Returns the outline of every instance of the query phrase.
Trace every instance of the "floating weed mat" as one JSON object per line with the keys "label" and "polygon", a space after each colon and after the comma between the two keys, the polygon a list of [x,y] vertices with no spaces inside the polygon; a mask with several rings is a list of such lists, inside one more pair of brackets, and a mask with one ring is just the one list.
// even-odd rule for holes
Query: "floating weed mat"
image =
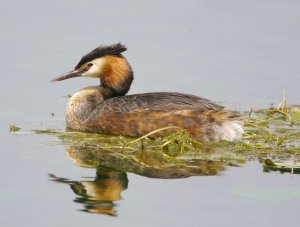
{"label": "floating weed mat", "polygon": [[271,108],[266,110],[260,110],[250,113],[250,117],[245,123],[245,133],[243,137],[244,141],[238,145],[238,149],[247,151],[251,150],[262,151],[282,152],[294,151],[292,152],[300,151],[300,120],[294,117],[294,108],[282,110]]}
{"label": "floating weed mat", "polygon": [[[229,142],[209,143],[201,143],[189,137],[187,131],[181,128],[172,126],[156,130],[139,138],[135,138],[88,133],[74,132],[65,132],[51,129],[47,130],[34,130],[39,134],[56,134],[62,141],[69,157],[76,163],[81,166],[88,167],[95,167],[99,165],[103,165],[147,176],[163,178],[184,177],[199,175],[215,175],[224,169],[224,165],[239,166],[246,161],[245,157],[234,153],[232,149],[228,149],[223,145],[234,144]],[[168,129],[169,134],[161,138],[153,139],[154,134]]]}
{"label": "floating weed mat", "polygon": [[13,124],[9,124],[9,132],[17,132],[21,130],[21,128]]}
{"label": "floating weed mat", "polygon": [[284,105],[278,107],[281,108],[272,108],[264,110],[259,110],[248,113],[249,118],[245,123],[245,133],[241,142],[236,145],[235,150],[246,153],[250,152],[254,153],[263,166],[264,171],[268,172],[273,171],[296,173],[300,174],[300,120],[299,115],[300,111],[299,107],[294,107],[288,108]]}
{"label": "floating weed mat", "polygon": [[[104,149],[121,149],[125,152],[126,151],[135,151],[143,149],[148,150],[171,150],[175,153],[188,151],[197,150],[203,146],[203,144],[189,137],[188,132],[184,129],[174,126],[163,128],[153,131],[148,134],[138,138],[133,138],[121,136],[116,136],[93,133],[71,132],[66,132],[58,130],[53,129],[39,130],[32,130],[38,134],[57,134],[59,138],[65,140],[67,139],[71,141],[73,140],[84,144],[88,143],[92,145],[97,145]],[[164,130],[173,131],[166,136],[159,138],[153,139],[153,135]]]}
{"label": "floating weed mat", "polygon": [[[99,160],[106,165],[117,163],[123,163],[118,168],[126,170],[131,169],[130,165],[135,167],[134,169],[141,172],[151,169],[150,173],[162,171],[170,171],[174,174],[192,175],[208,175],[217,174],[219,170],[223,169],[225,165],[238,166],[250,160],[260,160],[265,171],[272,171],[277,170],[284,172],[299,173],[300,151],[300,112],[299,107],[295,107],[287,108],[284,103],[280,108],[272,108],[263,110],[251,111],[244,115],[248,117],[245,121],[245,132],[242,140],[233,142],[224,141],[216,142],[208,142],[202,143],[195,140],[189,136],[187,131],[181,128],[174,126],[159,129],[152,132],[139,138],[134,138],[119,136],[104,135],[91,133],[71,132],[66,132],[52,129],[44,130],[35,130],[35,133],[42,134],[56,134],[63,142],[69,155],[74,159],[76,155],[76,162],[89,166],[99,165]],[[164,131],[170,133],[163,137],[154,139],[153,134]],[[174,173],[175,169],[183,171],[179,173]]]}
{"label": "floating weed mat", "polygon": [[270,159],[265,159],[263,165],[265,173],[266,172],[275,171],[286,172],[295,173],[299,174],[300,172],[300,161],[281,162],[274,162]]}

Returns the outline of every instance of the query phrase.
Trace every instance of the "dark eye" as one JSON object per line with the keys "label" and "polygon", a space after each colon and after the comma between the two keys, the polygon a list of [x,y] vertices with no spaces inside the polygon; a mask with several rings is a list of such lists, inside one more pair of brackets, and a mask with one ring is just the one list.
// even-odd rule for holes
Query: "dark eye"
{"label": "dark eye", "polygon": [[89,68],[93,66],[93,64],[92,63],[88,63],[87,66]]}

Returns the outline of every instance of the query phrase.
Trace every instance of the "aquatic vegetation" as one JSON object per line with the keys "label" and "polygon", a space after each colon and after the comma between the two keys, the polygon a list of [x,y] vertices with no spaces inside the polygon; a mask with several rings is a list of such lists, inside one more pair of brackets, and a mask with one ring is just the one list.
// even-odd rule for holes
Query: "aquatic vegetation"
{"label": "aquatic vegetation", "polygon": [[291,108],[290,113],[291,117],[296,120],[300,120],[300,107],[298,106],[293,106],[295,107]]}
{"label": "aquatic vegetation", "polygon": [[16,126],[17,125],[9,124],[9,132],[16,132],[21,130],[21,128]]}
{"label": "aquatic vegetation", "polygon": [[244,135],[244,140],[247,141],[248,146],[244,146],[244,149],[259,149],[277,151],[283,151],[294,150],[299,148],[300,131],[300,121],[294,118],[291,111],[288,109],[285,111],[271,108],[266,110],[259,110],[254,112],[254,116],[248,119],[245,123],[246,131]]}
{"label": "aquatic vegetation", "polygon": [[264,168],[264,172],[265,170],[266,172],[273,171],[288,172],[293,173],[300,173],[300,163],[299,161],[283,162],[273,162],[273,161],[269,159],[265,159],[263,164]]}
{"label": "aquatic vegetation", "polygon": [[43,130],[31,130],[37,134],[63,134],[64,132],[60,130],[54,129],[47,129]]}

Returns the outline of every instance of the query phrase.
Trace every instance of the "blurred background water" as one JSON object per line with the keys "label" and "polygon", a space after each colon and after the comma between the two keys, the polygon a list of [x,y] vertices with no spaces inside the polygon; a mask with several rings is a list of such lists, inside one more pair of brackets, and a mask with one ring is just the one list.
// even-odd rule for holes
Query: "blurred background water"
{"label": "blurred background water", "polygon": [[[155,180],[129,174],[129,188],[123,194],[125,199],[120,202],[119,217],[114,219],[107,216],[95,216],[75,211],[79,206],[72,202],[73,196],[67,189],[48,181],[47,173],[52,172],[72,178],[95,174],[95,170],[84,169],[73,165],[64,152],[64,147],[51,137],[30,135],[12,135],[8,133],[8,124],[16,123],[32,129],[46,123],[62,129],[67,94],[71,94],[85,86],[100,83],[96,80],[79,78],[58,83],[48,82],[54,77],[73,68],[83,55],[99,45],[121,42],[128,46],[128,51],[124,53],[134,69],[135,79],[130,93],[157,91],[175,91],[197,95],[215,100],[235,110],[266,107],[273,103],[278,104],[285,88],[289,104],[299,104],[300,38],[300,1],[263,0],[193,1],[122,1],[118,0],[104,1],[95,0],[85,1],[63,0],[59,1],[15,0],[1,0],[0,15],[1,36],[0,66],[0,139],[2,147],[0,163],[2,175],[1,180],[1,226],[47,226],[71,224],[77,226],[89,225],[122,226],[129,224],[135,226],[181,226],[185,224],[192,226],[220,226],[251,226],[288,224],[295,227],[295,211],[299,203],[299,193],[292,197],[280,199],[277,203],[264,197],[251,197],[251,188],[258,187],[264,193],[265,188],[275,189],[281,185],[287,185],[282,190],[292,191],[299,187],[299,178],[294,176],[274,174],[264,175],[258,165],[250,164],[241,170],[229,171],[225,177],[195,177],[182,180]],[[245,194],[232,192],[246,178],[249,185]],[[269,216],[258,214],[269,209]],[[287,211],[282,214],[280,207]]]}

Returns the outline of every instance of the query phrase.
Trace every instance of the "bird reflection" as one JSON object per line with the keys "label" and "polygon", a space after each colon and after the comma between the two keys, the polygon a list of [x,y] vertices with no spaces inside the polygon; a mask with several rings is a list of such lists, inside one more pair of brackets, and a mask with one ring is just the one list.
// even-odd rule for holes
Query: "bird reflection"
{"label": "bird reflection", "polygon": [[75,202],[83,204],[84,208],[83,211],[92,213],[105,214],[115,216],[117,215],[116,206],[115,202],[121,200],[121,192],[127,189],[128,183],[127,173],[118,170],[102,166],[97,168],[96,174],[96,178],[92,180],[75,181],[63,178],[58,177],[52,174],[49,174],[50,180],[61,183],[68,184],[76,195]]}
{"label": "bird reflection", "polygon": [[76,195],[75,202],[83,204],[84,208],[83,211],[94,213],[117,216],[116,204],[121,198],[121,192],[127,189],[128,185],[127,172],[129,172],[150,178],[169,179],[187,178],[192,176],[217,175],[220,171],[224,170],[224,163],[220,161],[214,161],[194,158],[178,159],[175,157],[167,156],[161,152],[148,150],[144,152],[142,150],[127,154],[120,149],[105,149],[101,148],[101,143],[94,144],[89,141],[83,143],[82,139],[68,138],[62,140],[68,157],[78,166],[86,168],[96,168],[96,177],[92,180],[85,179],[81,181],[75,181],[49,174],[50,180],[61,183],[68,184]]}
{"label": "bird reflection", "polygon": [[147,150],[146,152],[139,151],[135,154],[125,155],[121,152],[108,150],[97,147],[86,145],[85,146],[65,143],[66,152],[70,159],[77,165],[82,167],[95,168],[99,166],[105,166],[125,172],[129,172],[150,178],[169,179],[187,178],[193,176],[216,175],[225,168],[223,162],[219,161],[204,160],[195,158],[194,160],[190,158],[181,160],[173,158],[167,157],[156,151]]}

